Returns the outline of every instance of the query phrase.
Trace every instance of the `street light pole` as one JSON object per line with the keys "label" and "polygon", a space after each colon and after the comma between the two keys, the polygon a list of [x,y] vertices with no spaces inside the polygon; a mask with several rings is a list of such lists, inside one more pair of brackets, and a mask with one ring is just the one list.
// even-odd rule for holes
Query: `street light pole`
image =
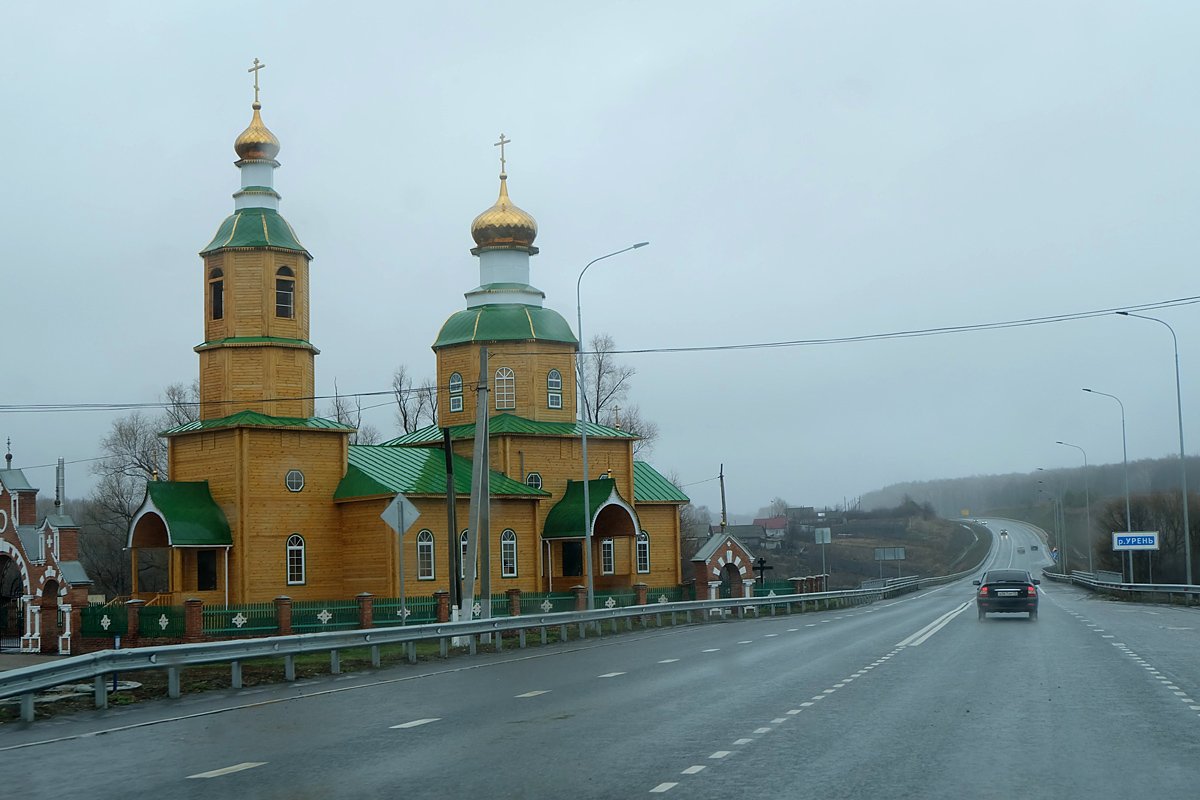
{"label": "street light pole", "polygon": [[584,385],[582,360],[584,343],[581,308],[581,282],[584,275],[592,265],[598,262],[629,251],[646,246],[649,242],[640,242],[622,249],[596,258],[586,264],[577,277],[577,333],[579,341],[579,350],[576,362],[577,374],[578,412],[581,436],[581,454],[582,458],[584,541],[587,600],[587,609],[592,610],[595,606],[593,566],[591,553],[592,547],[592,525],[590,509],[588,452],[587,447],[587,422],[585,410],[586,392]]}
{"label": "street light pole", "polygon": [[1186,581],[1188,585],[1192,585],[1192,559],[1191,554],[1189,508],[1187,483],[1183,427],[1178,342],[1176,334],[1172,326],[1162,319],[1129,312],[1121,311],[1116,313],[1121,316],[1134,317],[1151,321],[1157,322],[1167,328],[1171,334],[1173,340],[1175,360],[1175,372],[1177,395],[1177,407],[1180,453],[1181,486],[1183,507],[1183,535],[1185,558]]}
{"label": "street light pole", "polygon": [[[1116,401],[1120,407],[1122,432],[1123,462],[1125,487],[1126,531],[1132,532],[1130,493],[1128,469],[1125,412],[1123,403],[1117,396],[1088,388],[1083,388],[1084,392],[1107,397]],[[1128,552],[1130,582],[1133,583],[1133,567],[1132,552]]]}
{"label": "street light pole", "polygon": [[[1054,498],[1054,519],[1058,544],[1062,561],[1062,574],[1070,575],[1067,551],[1068,550],[1065,539],[1066,531],[1066,524],[1062,501],[1062,483],[1060,479],[1056,496]],[[1041,467],[1037,467],[1037,471],[1046,471]]]}
{"label": "street light pole", "polygon": [[1083,454],[1084,468],[1085,500],[1087,531],[1086,529],[1086,539],[1088,547],[1089,568],[1089,572],[1094,575],[1093,542],[1090,513],[1090,491],[1088,485],[1088,464],[1086,451],[1080,446],[1057,440],[1056,444],[1073,448],[1078,450]]}

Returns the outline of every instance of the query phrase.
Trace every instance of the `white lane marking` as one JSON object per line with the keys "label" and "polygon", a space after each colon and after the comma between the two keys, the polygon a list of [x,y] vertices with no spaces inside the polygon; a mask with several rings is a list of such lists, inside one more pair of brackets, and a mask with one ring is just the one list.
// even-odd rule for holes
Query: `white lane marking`
{"label": "white lane marking", "polygon": [[775,633],[771,633],[769,634],[765,634],[765,638],[769,638],[776,637],[780,634]]}
{"label": "white lane marking", "polygon": [[1180,697],[1186,697],[1187,693],[1183,691],[1174,691],[1173,694]]}
{"label": "white lane marking", "polygon": [[855,678],[863,676],[866,673],[863,671],[859,671],[852,674],[852,677],[856,677]]}
{"label": "white lane marking", "polygon": [[843,683],[837,683],[833,685],[833,688],[842,688],[846,685],[843,681]]}
{"label": "white lane marking", "polygon": [[761,727],[756,729],[755,729],[754,733],[759,735],[771,732],[772,729],[769,727]]}
{"label": "white lane marking", "polygon": [[816,623],[809,623],[804,626],[806,627],[815,627],[816,625]]}
{"label": "white lane marking", "polygon": [[825,620],[821,620],[819,624],[831,623],[832,621],[833,620],[826,619]]}
{"label": "white lane marking", "polygon": [[744,645],[752,643],[752,640],[744,640],[742,641],[738,641],[737,644],[742,645]]}
{"label": "white lane marking", "polygon": [[823,690],[823,694],[826,695],[834,693],[837,690],[836,689],[829,689]]}
{"label": "white lane marking", "polygon": [[1105,634],[1107,635],[1102,636],[1102,638],[1111,639],[1115,638],[1114,636],[1110,634]]}
{"label": "white lane marking", "polygon": [[820,701],[824,699],[825,699],[826,695],[822,694],[823,695],[818,695],[811,698],[811,701]]}
{"label": "white lane marking", "polygon": [[676,658],[672,658],[668,659],[661,660],[657,663],[663,664],[672,663],[678,662],[680,660]]}
{"label": "white lane marking", "polygon": [[795,709],[791,709],[786,712],[789,715],[795,715],[801,713],[803,709],[801,708],[797,708]]}
{"label": "white lane marking", "polygon": [[705,769],[707,765],[695,765],[687,768],[683,770],[681,774],[691,775],[692,774],[696,774]]}
{"label": "white lane marking", "polygon": [[739,738],[732,743],[737,746],[748,744],[754,741],[752,738]]}
{"label": "white lane marking", "polygon": [[796,628],[791,628],[787,629],[787,632],[796,632],[800,629]]}
{"label": "white lane marking", "polygon": [[268,762],[245,762],[223,768],[200,773],[187,776],[188,779],[204,779],[217,777],[250,769],[266,764]]}
{"label": "white lane marking", "polygon": [[721,751],[716,751],[709,756],[710,759],[722,759],[730,755],[731,751],[719,750]]}
{"label": "white lane marking", "polygon": [[610,672],[596,676],[599,678],[610,678],[615,677],[626,674],[625,672]]}
{"label": "white lane marking", "polygon": [[708,648],[710,649],[705,649],[701,651],[705,653],[718,652],[720,648]]}
{"label": "white lane marking", "polygon": [[810,707],[814,704],[812,703],[814,702],[808,701],[800,703],[801,708]]}
{"label": "white lane marking", "polygon": [[442,718],[426,718],[424,719],[419,719],[396,725],[390,726],[391,729],[406,729],[413,728],[438,721]]}
{"label": "white lane marking", "polygon": [[776,725],[784,723],[788,720],[783,717],[779,718],[774,718],[771,722]]}
{"label": "white lane marking", "polygon": [[535,690],[514,696],[517,698],[529,698],[534,697],[548,693],[551,690]]}
{"label": "white lane marking", "polygon": [[1200,705],[1194,705],[1190,706],[1190,709],[1196,711],[1200,711]]}
{"label": "white lane marking", "polygon": [[971,605],[971,601],[965,601],[959,606],[943,615],[900,642],[895,646],[898,648],[912,646],[918,646],[940,630],[956,616],[962,613]]}
{"label": "white lane marking", "polygon": [[651,789],[649,793],[664,793],[675,787],[679,783],[675,782],[664,782]]}

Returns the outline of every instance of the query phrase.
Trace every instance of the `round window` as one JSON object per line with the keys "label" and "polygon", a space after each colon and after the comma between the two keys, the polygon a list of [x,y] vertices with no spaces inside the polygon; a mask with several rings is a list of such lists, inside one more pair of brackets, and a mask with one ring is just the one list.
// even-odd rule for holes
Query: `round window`
{"label": "round window", "polygon": [[541,475],[536,472],[530,472],[527,476],[526,481],[527,485],[536,489],[541,489],[543,484]]}
{"label": "round window", "polygon": [[287,472],[285,479],[285,483],[288,490],[294,492],[298,492],[303,489],[305,480],[302,472],[293,468]]}

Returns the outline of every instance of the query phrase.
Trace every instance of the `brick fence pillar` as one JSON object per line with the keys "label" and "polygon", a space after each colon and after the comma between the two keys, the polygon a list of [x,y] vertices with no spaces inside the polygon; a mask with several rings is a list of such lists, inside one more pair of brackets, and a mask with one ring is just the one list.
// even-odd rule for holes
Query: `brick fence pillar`
{"label": "brick fence pillar", "polygon": [[360,629],[368,629],[373,627],[373,595],[367,591],[356,595],[358,606],[358,621]]}
{"label": "brick fence pillar", "polygon": [[185,599],[184,642],[199,642],[205,640],[203,611],[204,605],[202,600],[195,598]]}
{"label": "brick fence pillar", "polygon": [[440,623],[446,623],[450,621],[450,596],[448,591],[442,590],[438,590],[434,592],[434,597],[436,601],[436,620]]}
{"label": "brick fence pillar", "polygon": [[510,616],[521,616],[521,590],[514,588],[506,591],[509,604],[509,612]]}
{"label": "brick fence pillar", "polygon": [[634,584],[635,602],[638,605],[646,605],[647,603],[648,585],[644,583],[638,583]]}
{"label": "brick fence pillar", "polygon": [[816,577],[819,582],[819,591],[824,592],[828,591],[828,582],[829,574],[823,574]]}
{"label": "brick fence pillar", "polygon": [[788,578],[793,588],[793,593],[798,594],[802,594],[806,593],[805,582],[804,578],[800,577]]}
{"label": "brick fence pillar", "polygon": [[575,594],[575,611],[583,611],[587,610],[587,590],[585,586],[574,586],[569,590]]}
{"label": "brick fence pillar", "polygon": [[140,611],[145,604],[145,601],[138,599],[133,599],[126,602],[127,628],[125,639],[127,646],[136,646],[139,636],[140,626]]}
{"label": "brick fence pillar", "polygon": [[280,635],[292,635],[292,602],[290,597],[284,596],[279,596],[274,599],[277,625]]}

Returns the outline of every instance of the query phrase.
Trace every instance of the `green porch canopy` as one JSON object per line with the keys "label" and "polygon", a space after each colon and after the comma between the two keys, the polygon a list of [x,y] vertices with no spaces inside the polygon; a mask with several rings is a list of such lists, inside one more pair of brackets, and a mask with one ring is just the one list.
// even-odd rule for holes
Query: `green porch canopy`
{"label": "green porch canopy", "polygon": [[[585,535],[583,524],[583,481],[568,480],[567,487],[561,500],[552,507],[546,517],[542,535],[542,539],[582,539]],[[637,518],[634,509],[622,498],[617,490],[615,480],[607,477],[588,481],[589,503],[589,518],[593,526],[601,509],[609,505],[617,505],[628,511],[636,524]]]}
{"label": "green porch canopy", "polygon": [[207,482],[152,481],[147,483],[145,498],[131,521],[127,546],[133,547],[133,535],[140,519],[148,514],[157,514],[164,521],[169,547],[220,547],[232,545],[231,531],[225,514],[213,499]]}

